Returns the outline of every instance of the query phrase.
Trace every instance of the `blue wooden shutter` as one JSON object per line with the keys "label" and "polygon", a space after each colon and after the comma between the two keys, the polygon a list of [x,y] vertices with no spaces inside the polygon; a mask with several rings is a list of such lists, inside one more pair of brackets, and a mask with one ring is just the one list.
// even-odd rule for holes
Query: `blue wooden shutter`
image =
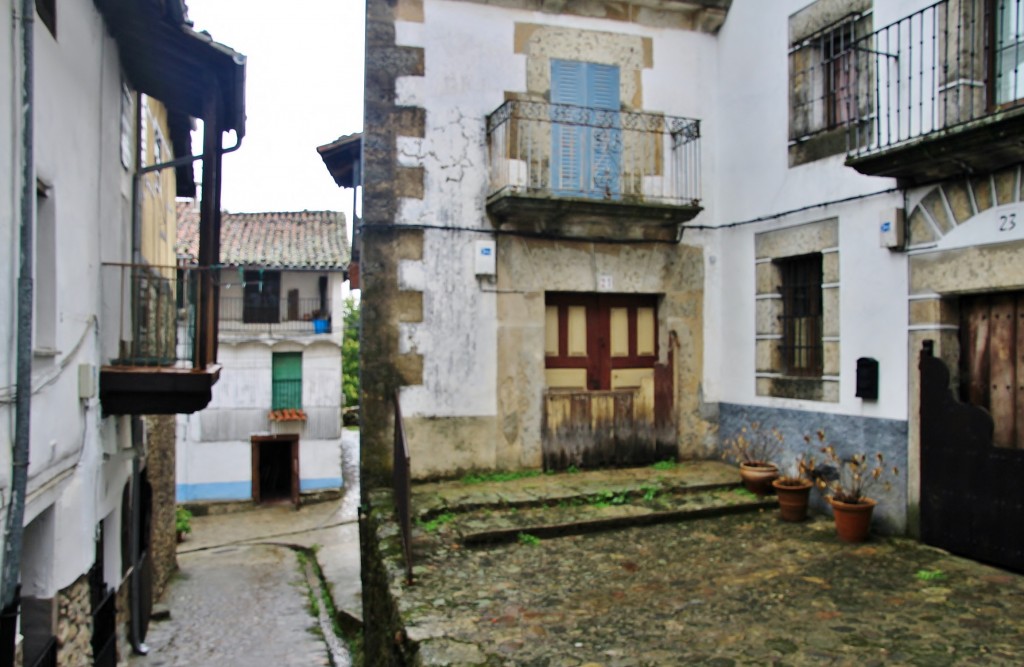
{"label": "blue wooden shutter", "polygon": [[552,189],[557,193],[578,193],[584,189],[583,159],[585,144],[586,128],[578,124],[581,119],[576,117],[581,110],[573,107],[586,107],[586,95],[585,62],[552,59],[551,64],[551,102],[555,105],[572,105],[572,107],[552,106]]}
{"label": "blue wooden shutter", "polygon": [[551,63],[552,141],[552,190],[557,194],[594,197],[617,197],[619,193],[619,175],[621,160],[621,128],[619,116],[619,70],[618,66],[553,59]]}
{"label": "blue wooden shutter", "polygon": [[620,174],[622,143],[622,136],[619,113],[619,68],[615,66],[591,63],[586,66],[587,80],[587,95],[586,106],[593,110],[589,112],[591,125],[588,157],[589,175],[588,192],[595,197],[616,198],[620,192]]}

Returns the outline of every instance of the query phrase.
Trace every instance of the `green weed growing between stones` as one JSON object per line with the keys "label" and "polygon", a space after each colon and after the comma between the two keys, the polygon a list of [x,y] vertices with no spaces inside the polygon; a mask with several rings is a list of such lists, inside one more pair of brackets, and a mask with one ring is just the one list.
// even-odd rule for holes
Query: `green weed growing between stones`
{"label": "green weed growing between stones", "polygon": [[541,542],[540,538],[528,533],[519,532],[517,538],[518,543],[527,546],[538,546]]}
{"label": "green weed growing between stones", "polygon": [[915,575],[918,580],[925,581],[938,581],[947,579],[947,575],[942,570],[938,569],[930,570],[932,569],[919,569]]}
{"label": "green weed growing between stones", "polygon": [[533,470],[526,470],[524,471],[498,471],[486,473],[482,473],[468,474],[462,477],[460,481],[464,484],[472,485],[490,482],[503,482],[535,477],[541,475],[541,472]]}
{"label": "green weed growing between stones", "polygon": [[671,459],[667,459],[665,460],[656,462],[651,466],[654,470],[663,471],[675,470],[676,469],[682,467],[683,464],[677,462]]}
{"label": "green weed growing between stones", "polygon": [[753,493],[744,488],[737,488],[732,490],[732,493],[744,498],[753,499],[757,498],[756,494]]}
{"label": "green weed growing between stones", "polygon": [[444,525],[451,522],[456,518],[454,513],[449,512],[445,512],[425,522],[417,519],[417,522],[424,531],[428,533],[432,533],[436,532]]}

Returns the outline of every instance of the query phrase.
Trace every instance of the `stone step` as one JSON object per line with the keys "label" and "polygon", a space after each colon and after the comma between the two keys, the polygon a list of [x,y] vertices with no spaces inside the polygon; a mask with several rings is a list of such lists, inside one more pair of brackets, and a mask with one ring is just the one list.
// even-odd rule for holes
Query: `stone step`
{"label": "stone step", "polygon": [[697,493],[738,486],[740,480],[737,467],[718,461],[688,461],[663,468],[652,466],[641,468],[583,471],[575,473],[540,474],[516,480],[480,482],[453,481],[414,485],[412,503],[414,514],[424,522],[447,512],[457,513],[492,508],[528,508],[576,501],[607,493],[618,494],[643,495],[653,488],[659,493]]}
{"label": "stone step", "polygon": [[631,491],[606,491],[600,494],[526,507],[479,508],[440,514],[427,521],[419,521],[418,529],[426,534],[436,533],[440,539],[455,539],[466,546],[549,538],[673,522],[682,522],[696,519],[770,509],[778,506],[775,497],[759,498],[733,485],[725,486],[720,485],[714,488],[667,490],[648,490],[641,495]]}

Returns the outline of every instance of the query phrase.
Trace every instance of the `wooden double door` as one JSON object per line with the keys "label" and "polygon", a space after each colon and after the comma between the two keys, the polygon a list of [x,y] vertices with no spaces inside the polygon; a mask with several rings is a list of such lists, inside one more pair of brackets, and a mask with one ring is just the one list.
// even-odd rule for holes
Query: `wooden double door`
{"label": "wooden double door", "polygon": [[546,296],[544,417],[542,451],[545,469],[631,465],[641,465],[675,456],[678,450],[672,417],[673,389],[672,377],[673,357],[670,346],[667,363],[658,363],[657,295],[628,294],[550,293]]}
{"label": "wooden double door", "polygon": [[1024,571],[1024,475],[1024,292],[961,297],[960,303],[960,378],[957,388],[951,388],[949,367],[933,355],[928,342],[920,357],[921,387],[920,422],[921,462],[921,532],[923,541],[956,553],[1018,571]]}

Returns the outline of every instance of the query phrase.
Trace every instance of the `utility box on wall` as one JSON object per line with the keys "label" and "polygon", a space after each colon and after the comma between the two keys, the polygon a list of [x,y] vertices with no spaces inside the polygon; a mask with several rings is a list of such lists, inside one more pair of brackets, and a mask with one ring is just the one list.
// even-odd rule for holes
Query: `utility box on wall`
{"label": "utility box on wall", "polygon": [[494,241],[475,241],[475,247],[474,268],[476,276],[488,276],[492,277],[496,275],[496,245]]}
{"label": "utility box on wall", "polygon": [[904,209],[900,208],[892,208],[879,215],[880,246],[892,250],[903,250],[905,243],[905,230]]}

